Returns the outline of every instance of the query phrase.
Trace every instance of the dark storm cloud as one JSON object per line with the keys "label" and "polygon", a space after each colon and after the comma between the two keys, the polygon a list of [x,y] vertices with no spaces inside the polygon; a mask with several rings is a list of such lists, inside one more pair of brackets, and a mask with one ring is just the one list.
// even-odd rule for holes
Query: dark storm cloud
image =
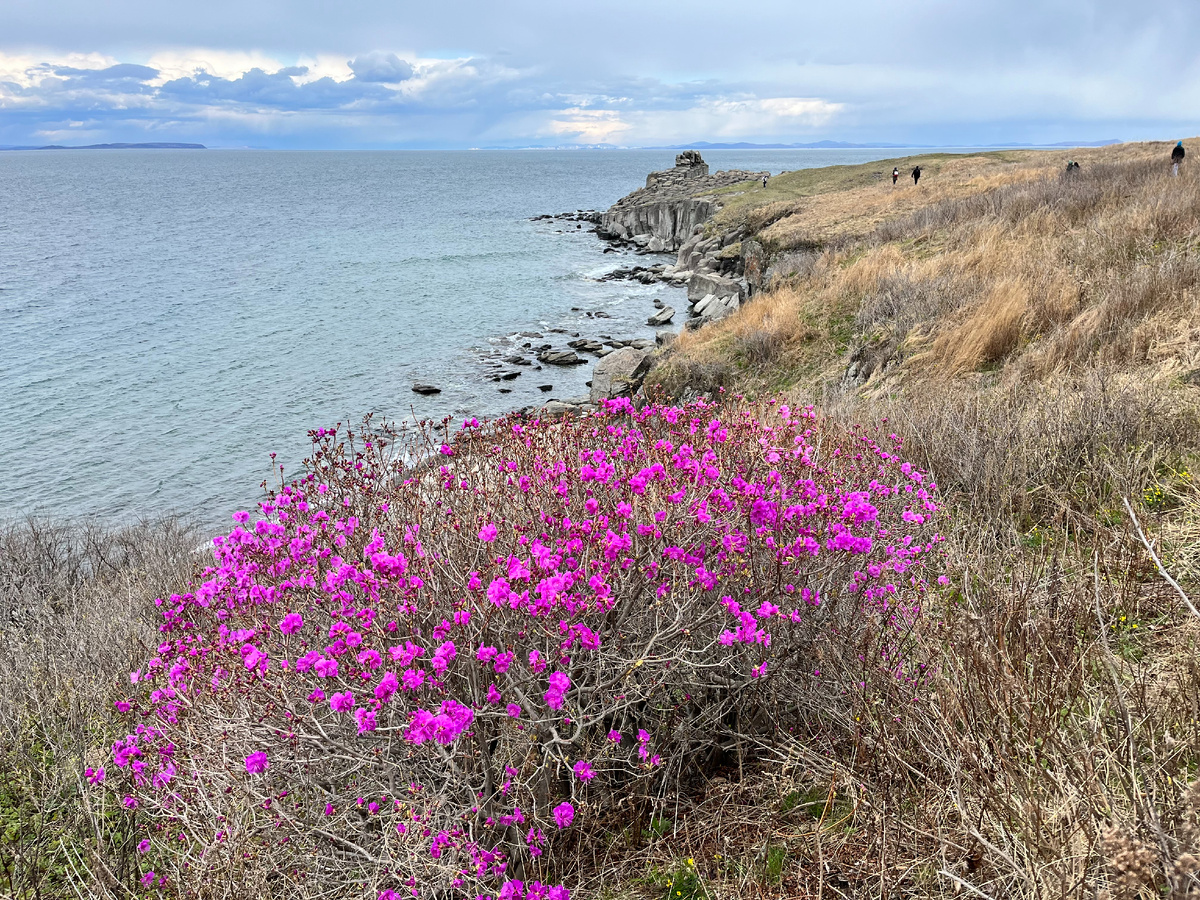
{"label": "dark storm cloud", "polygon": [[270,107],[283,111],[336,108],[365,99],[387,100],[389,92],[350,81],[339,82],[327,77],[304,83],[297,83],[292,76],[307,73],[307,67],[289,67],[270,74],[259,68],[252,68],[236,79],[227,79],[201,71],[191,76],[171,80],[162,85],[158,93],[161,98],[195,105],[218,104],[247,104]]}
{"label": "dark storm cloud", "polygon": [[360,56],[348,62],[349,68],[353,71],[356,79],[362,82],[373,83],[397,83],[412,78],[415,72],[410,64],[393,53],[374,51]]}
{"label": "dark storm cloud", "polygon": [[72,67],[56,67],[52,69],[53,74],[67,77],[72,83],[99,85],[123,82],[133,82],[137,83],[150,81],[158,77],[158,70],[147,66],[124,63],[100,69],[87,69]]}

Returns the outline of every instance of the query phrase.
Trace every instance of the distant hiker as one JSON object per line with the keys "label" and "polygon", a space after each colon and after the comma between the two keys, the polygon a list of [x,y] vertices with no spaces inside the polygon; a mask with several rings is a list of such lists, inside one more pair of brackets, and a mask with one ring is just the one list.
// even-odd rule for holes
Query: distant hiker
{"label": "distant hiker", "polygon": [[898,167],[894,167],[892,173],[893,185],[896,184],[900,173],[899,172]]}
{"label": "distant hiker", "polygon": [[1186,154],[1186,152],[1182,145],[1182,141],[1178,141],[1171,154],[1172,166],[1172,175],[1178,177],[1180,165]]}
{"label": "distant hiker", "polygon": [[913,169],[911,173],[914,183],[914,185],[918,184],[922,173],[921,165],[916,165]]}
{"label": "distant hiker", "polygon": [[764,189],[766,188],[768,180],[768,175],[764,174],[762,178],[762,185]]}
{"label": "distant hiker", "polygon": [[1066,167],[1066,172],[1068,175],[1072,175],[1076,173],[1080,170],[1080,164],[1073,160],[1068,160]]}

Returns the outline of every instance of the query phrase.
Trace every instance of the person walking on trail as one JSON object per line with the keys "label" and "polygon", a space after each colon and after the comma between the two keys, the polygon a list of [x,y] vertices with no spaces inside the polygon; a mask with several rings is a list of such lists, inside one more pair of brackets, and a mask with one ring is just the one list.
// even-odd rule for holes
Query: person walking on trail
{"label": "person walking on trail", "polygon": [[898,167],[894,167],[892,173],[893,185],[896,184],[900,173],[899,172]]}
{"label": "person walking on trail", "polygon": [[762,185],[764,189],[766,188],[768,180],[768,175],[764,174],[762,178]]}
{"label": "person walking on trail", "polygon": [[911,173],[914,183],[914,185],[918,185],[922,172],[921,166],[917,164],[913,169]]}
{"label": "person walking on trail", "polygon": [[1171,154],[1172,166],[1172,175],[1178,177],[1180,165],[1184,159],[1186,152],[1180,140],[1173,149]]}

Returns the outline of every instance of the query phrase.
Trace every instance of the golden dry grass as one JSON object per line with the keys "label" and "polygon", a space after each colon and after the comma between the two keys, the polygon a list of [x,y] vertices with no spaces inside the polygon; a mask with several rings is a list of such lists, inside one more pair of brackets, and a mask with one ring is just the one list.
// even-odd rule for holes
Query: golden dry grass
{"label": "golden dry grass", "polygon": [[[760,209],[743,205],[734,211],[743,227],[765,208],[767,225],[755,236],[780,261],[793,246],[823,247],[816,261],[795,277],[777,264],[774,286],[728,321],[681,339],[676,360],[734,350],[731,362],[753,377],[773,360],[803,360],[809,388],[836,380],[850,345],[882,341],[905,349],[904,358],[887,368],[888,379],[952,377],[1001,365],[1014,378],[1044,378],[1098,364],[1147,368],[1148,377],[1173,377],[1194,368],[1200,351],[1200,265],[1195,256],[1200,240],[1200,179],[1194,166],[1172,179],[1164,162],[1169,145],[1138,144],[1072,152],[1085,168],[1072,178],[1061,174],[1067,152],[955,157],[931,165],[919,188],[872,184],[804,196],[793,213],[778,219],[780,200]],[[747,335],[775,333],[770,354],[738,354]],[[769,383],[793,383],[784,371],[774,371]],[[845,317],[854,317],[847,335]]]}

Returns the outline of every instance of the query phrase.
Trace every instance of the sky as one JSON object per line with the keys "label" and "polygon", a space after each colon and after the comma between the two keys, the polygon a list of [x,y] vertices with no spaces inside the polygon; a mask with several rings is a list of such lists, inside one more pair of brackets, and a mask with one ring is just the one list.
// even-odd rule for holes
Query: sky
{"label": "sky", "polygon": [[798,142],[832,140],[938,146],[1181,138],[1200,131],[1200,4],[1190,0],[1135,4],[1122,0],[889,0],[748,2],[588,0],[217,0],[4,0],[0,5],[0,146],[152,141],[199,142],[209,146],[302,149],[447,148],[588,145],[657,146],[700,141]]}

